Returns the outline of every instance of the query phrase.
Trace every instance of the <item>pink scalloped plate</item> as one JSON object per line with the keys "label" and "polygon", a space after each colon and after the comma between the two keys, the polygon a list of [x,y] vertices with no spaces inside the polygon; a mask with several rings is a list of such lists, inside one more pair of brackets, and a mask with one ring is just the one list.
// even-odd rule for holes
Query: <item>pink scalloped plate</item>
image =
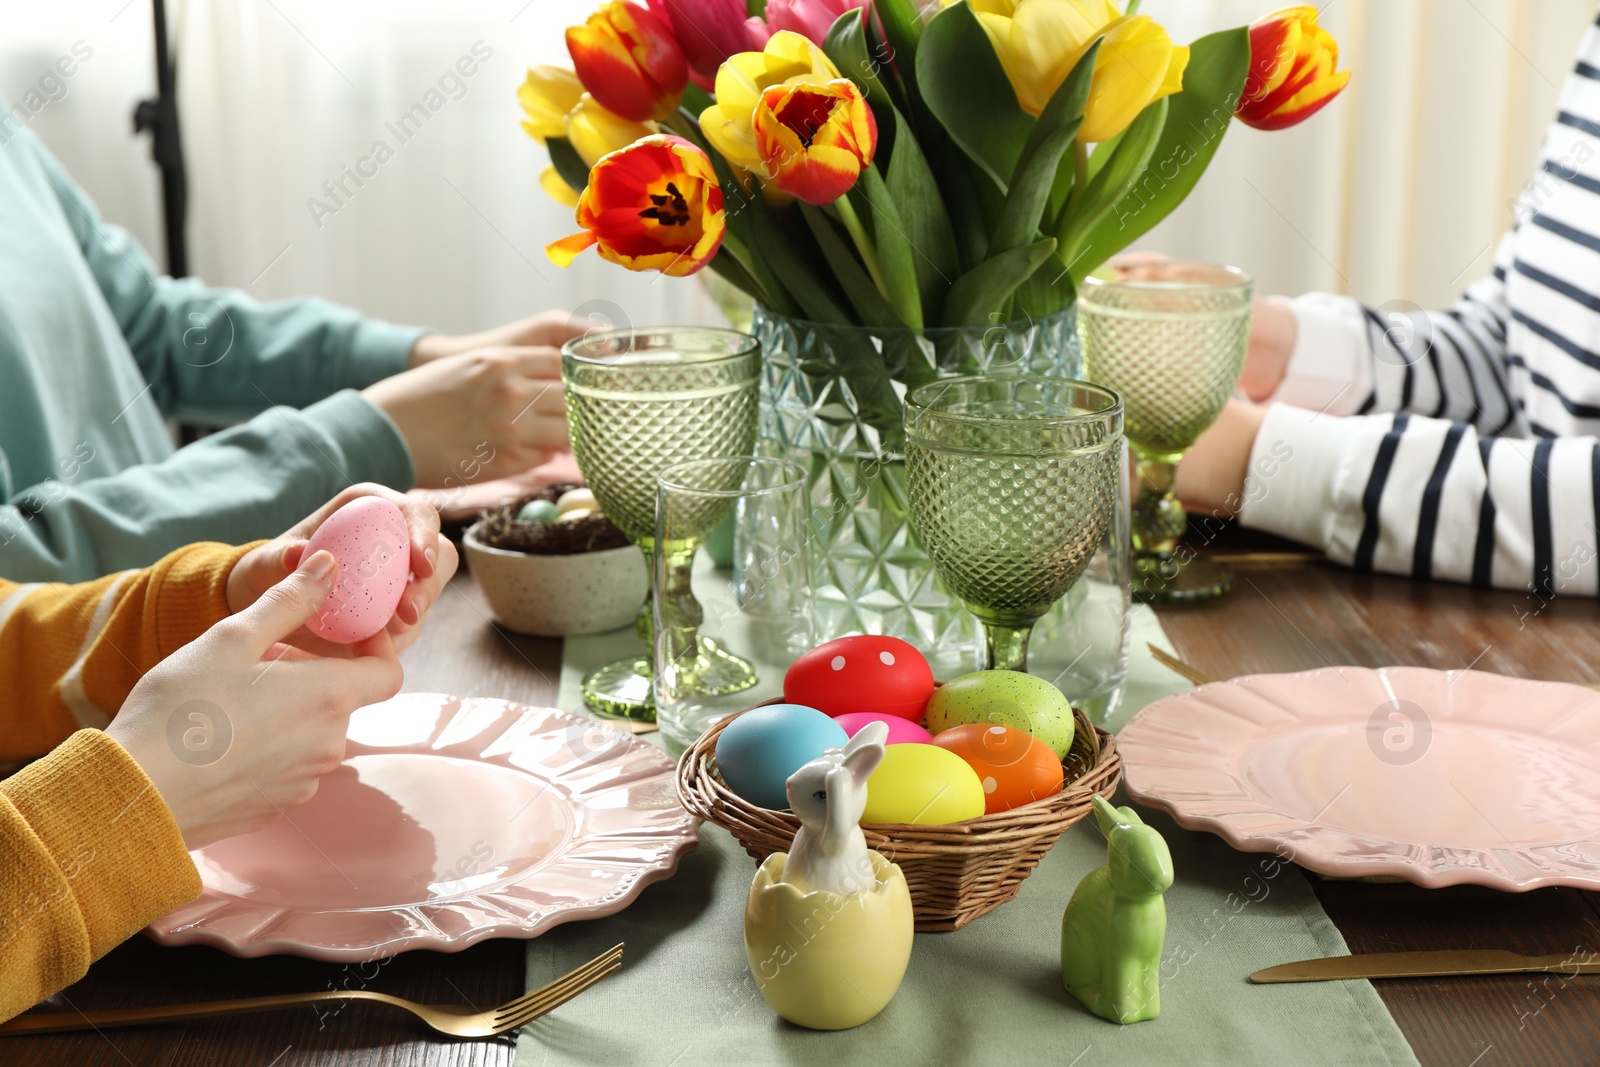
{"label": "pink scalloped plate", "polygon": [[630,905],[645,885],[671,876],[681,856],[698,845],[698,824],[678,803],[671,758],[627,733],[563,711],[524,706],[496,699],[407,694],[359,710],[351,719],[345,763],[322,780],[316,798],[255,833],[219,842],[192,853],[204,887],[201,897],[150,925],[149,935],[165,945],[209,944],[241,957],[288,953],[332,961],[365,961],[412,949],[457,951],[489,937],[531,938],[560,923],[610,915]]}
{"label": "pink scalloped plate", "polygon": [[1129,793],[1138,801],[1167,811],[1184,827],[1215,832],[1239,850],[1277,852],[1318,873],[1342,877],[1393,876],[1430,888],[1471,883],[1514,892],[1553,884],[1600,890],[1600,693],[1578,686],[1527,680],[1474,671],[1342,667],[1292,674],[1249,676],[1204,686],[1155,702],[1134,717],[1117,737]]}

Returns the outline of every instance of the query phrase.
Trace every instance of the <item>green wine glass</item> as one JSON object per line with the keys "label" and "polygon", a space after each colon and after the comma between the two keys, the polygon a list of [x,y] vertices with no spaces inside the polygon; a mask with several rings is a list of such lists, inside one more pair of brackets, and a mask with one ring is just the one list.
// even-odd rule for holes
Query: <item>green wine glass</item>
{"label": "green wine glass", "polygon": [[[567,343],[562,350],[562,371],[573,450],[578,466],[604,513],[644,552],[647,568],[653,573],[657,478],[667,466],[694,459],[754,453],[760,369],[760,346],[752,336],[729,330],[685,327],[596,331]],[[581,690],[585,705],[599,713],[653,721],[652,660],[648,654],[597,668],[582,680]],[[651,604],[645,602],[637,628],[647,642],[652,640]],[[696,539],[674,547],[692,556]]]}
{"label": "green wine glass", "polygon": [[1025,671],[1028,642],[1034,623],[1077,582],[1105,540],[1122,485],[1125,460],[1121,401],[1112,391],[1081,381],[1043,376],[1003,375],[958,378],[927,384],[911,392],[906,401],[907,478],[912,526],[947,589],[964,602],[985,628],[988,668]]}
{"label": "green wine glass", "polygon": [[1200,602],[1226,593],[1234,583],[1231,570],[1207,559],[1177,559],[1177,543],[1187,526],[1187,516],[1174,491],[1175,467],[1194,442],[1216,420],[1239,380],[1247,353],[1254,283],[1237,268],[1197,262],[1167,261],[1106,268],[1085,280],[1079,294],[1077,320],[1086,378],[1117,391],[1125,406],[1126,434],[1135,459],[1139,491],[1132,511],[1133,595],[1148,603]]}

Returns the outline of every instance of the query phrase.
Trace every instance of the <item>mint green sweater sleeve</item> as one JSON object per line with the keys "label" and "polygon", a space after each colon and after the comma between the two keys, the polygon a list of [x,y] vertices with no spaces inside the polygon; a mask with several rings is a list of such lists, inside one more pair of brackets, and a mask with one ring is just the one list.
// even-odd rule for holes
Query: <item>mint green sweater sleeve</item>
{"label": "mint green sweater sleeve", "polygon": [[[207,540],[237,543],[277,535],[351,483],[369,481],[409,489],[415,477],[406,443],[390,420],[354,389],[400,369],[418,332],[378,323],[318,300],[260,304],[241,294],[157,276],[143,250],[123,230],[101,223],[93,205],[27,130],[0,125],[0,575],[19,581],[76,581],[151,563],[185,543]],[[216,420],[247,417],[248,421],[175,451],[163,417],[172,414]]]}
{"label": "mint green sweater sleeve", "polygon": [[315,298],[262,303],[237,290],[208,287],[196,279],[176,279],[159,275],[142,247],[124,229],[101,222],[97,208],[48,153],[40,151],[40,160],[93,276],[163,414],[221,426],[278,404],[303,407],[344,388],[362,388],[405,369],[409,353],[421,330],[364,318],[353,310]]}

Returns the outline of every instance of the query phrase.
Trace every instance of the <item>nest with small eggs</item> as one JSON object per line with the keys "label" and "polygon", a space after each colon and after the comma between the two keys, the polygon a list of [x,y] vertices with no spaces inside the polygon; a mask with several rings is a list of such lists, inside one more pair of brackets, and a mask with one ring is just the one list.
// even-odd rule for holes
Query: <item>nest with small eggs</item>
{"label": "nest with small eggs", "polygon": [[613,549],[631,544],[626,535],[598,511],[572,521],[546,522],[520,522],[516,517],[523,507],[535,501],[556,502],[565,492],[582,487],[575,483],[557,483],[524,495],[498,508],[484,513],[476,535],[481,542],[494,548],[537,555],[569,555]]}

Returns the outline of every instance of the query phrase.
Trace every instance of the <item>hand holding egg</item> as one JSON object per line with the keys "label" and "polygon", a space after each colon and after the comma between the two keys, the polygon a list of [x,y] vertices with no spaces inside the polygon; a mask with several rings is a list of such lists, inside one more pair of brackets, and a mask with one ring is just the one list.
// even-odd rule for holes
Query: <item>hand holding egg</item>
{"label": "hand holding egg", "polygon": [[[376,627],[363,637],[354,637],[356,646],[303,630],[288,642],[303,651],[334,656],[396,652],[413,642],[427,613],[457,568],[455,547],[440,535],[438,513],[428,504],[381,486],[364,484],[347,489],[281,536],[249,551],[236,563],[227,580],[225,594],[230,613],[240,612],[295,569],[301,558],[309,552],[311,540],[325,541],[354,519],[341,519],[335,526],[329,523],[348,505],[359,502],[369,524],[376,516],[375,505],[382,505],[391,524],[383,536],[383,548],[357,532],[356,557],[347,561],[330,544],[318,543],[315,548],[329,548],[341,565],[338,578],[341,589],[347,579],[378,580],[381,571],[391,584],[398,582],[394,603],[376,619]],[[366,595],[352,588],[349,595],[361,600]]]}

